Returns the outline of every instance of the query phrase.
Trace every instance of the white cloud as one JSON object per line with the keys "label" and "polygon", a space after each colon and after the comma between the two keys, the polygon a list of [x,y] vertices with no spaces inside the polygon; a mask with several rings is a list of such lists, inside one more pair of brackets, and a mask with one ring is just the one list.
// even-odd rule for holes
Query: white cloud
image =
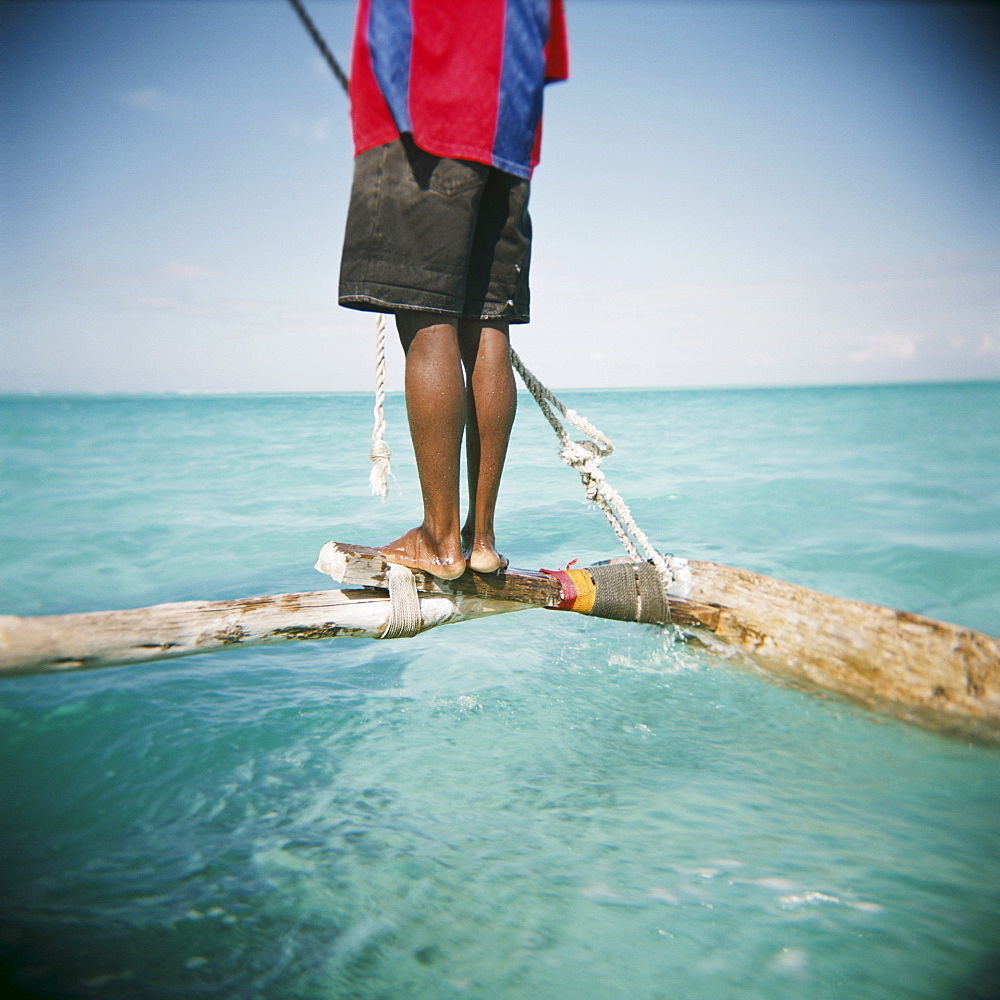
{"label": "white cloud", "polygon": [[149,277],[154,280],[162,280],[185,283],[202,281],[221,276],[223,272],[219,267],[202,262],[187,260],[172,260],[159,265],[149,272]]}
{"label": "white cloud", "polygon": [[119,94],[117,100],[120,104],[164,117],[174,117],[181,108],[181,102],[176,98],[168,95],[158,87],[144,87]]}
{"label": "white cloud", "polygon": [[207,296],[202,298],[193,295],[150,292],[122,298],[121,304],[127,311],[172,316],[187,320],[198,320],[207,323],[220,343],[231,337],[263,337],[272,344],[316,338],[331,338],[336,328],[335,311],[329,306],[290,306],[249,298]]}
{"label": "white cloud", "polygon": [[[999,377],[1000,266],[994,251],[971,251],[931,257],[862,263],[820,275],[749,280],[684,280],[669,276],[637,284],[633,275],[612,274],[597,293],[584,275],[548,270],[537,284],[535,322],[545,325],[546,337],[533,340],[530,350],[540,352],[539,366],[560,386],[769,384],[896,379]],[[592,358],[595,351],[607,356],[600,364]]]}
{"label": "white cloud", "polygon": [[184,310],[187,304],[182,300],[174,296],[166,296],[148,295],[132,297],[126,300],[126,304],[134,308],[145,310],[180,312]]}
{"label": "white cloud", "polygon": [[331,118],[326,117],[307,119],[296,119],[289,124],[289,131],[292,137],[310,144],[326,144],[332,142],[335,132],[334,124]]}
{"label": "white cloud", "polygon": [[848,359],[854,363],[866,363],[879,360],[899,360],[912,358],[915,354],[919,337],[894,333],[880,333],[861,338],[862,346],[848,354]]}
{"label": "white cloud", "polygon": [[193,259],[179,258],[158,263],[140,271],[125,271],[111,265],[93,261],[78,263],[71,269],[75,279],[90,287],[103,288],[126,286],[132,288],[152,288],[161,289],[165,286],[190,285],[226,276],[226,270],[214,264]]}

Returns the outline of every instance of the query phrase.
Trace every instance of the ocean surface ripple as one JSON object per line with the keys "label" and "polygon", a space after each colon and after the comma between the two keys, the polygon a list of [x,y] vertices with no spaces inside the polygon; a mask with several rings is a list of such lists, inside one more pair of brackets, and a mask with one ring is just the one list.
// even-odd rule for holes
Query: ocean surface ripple
{"label": "ocean surface ripple", "polygon": [[[0,993],[46,998],[552,998],[942,998],[996,995],[1000,930],[1000,750],[953,741],[771,679],[651,627],[533,611],[444,627],[410,640],[305,642],[0,684],[4,811],[0,820]],[[649,536],[666,552],[736,565],[823,590],[1000,633],[1000,391],[998,383],[769,390],[574,392],[565,397],[619,444],[604,470]],[[311,565],[327,539],[377,545],[415,523],[419,498],[400,397],[388,401],[397,488],[384,506],[367,495],[370,399],[362,395],[2,398],[1,613],[35,615],[326,588]],[[499,509],[500,546],[515,566],[548,568],[618,556],[617,541],[556,455],[556,438],[523,397]]]}

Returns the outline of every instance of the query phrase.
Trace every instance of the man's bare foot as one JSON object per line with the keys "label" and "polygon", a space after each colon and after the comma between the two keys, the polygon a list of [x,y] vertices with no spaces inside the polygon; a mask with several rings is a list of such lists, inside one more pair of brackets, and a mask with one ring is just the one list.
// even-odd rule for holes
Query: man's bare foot
{"label": "man's bare foot", "polygon": [[437,547],[427,535],[422,525],[411,530],[398,539],[378,548],[389,562],[422,571],[442,580],[452,580],[461,576],[466,570],[466,560],[459,545]]}
{"label": "man's bare foot", "polygon": [[507,568],[509,560],[490,547],[486,549],[474,548],[469,552],[467,560],[468,567],[479,573],[495,573]]}
{"label": "man's bare foot", "polygon": [[508,560],[496,551],[492,540],[482,537],[474,539],[471,530],[463,529],[461,536],[468,568],[480,573],[494,573],[504,570],[508,565]]}

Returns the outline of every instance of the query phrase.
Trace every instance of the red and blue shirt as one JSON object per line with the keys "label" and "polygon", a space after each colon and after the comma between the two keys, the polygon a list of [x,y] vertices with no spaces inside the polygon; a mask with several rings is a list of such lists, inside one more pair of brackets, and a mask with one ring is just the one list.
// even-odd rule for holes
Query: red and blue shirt
{"label": "red and blue shirt", "polygon": [[356,154],[397,139],[402,132],[411,133],[417,146],[434,155],[482,162],[526,179],[539,159],[543,86],[548,82],[565,79],[569,73],[563,0],[359,0],[350,73],[351,115]]}

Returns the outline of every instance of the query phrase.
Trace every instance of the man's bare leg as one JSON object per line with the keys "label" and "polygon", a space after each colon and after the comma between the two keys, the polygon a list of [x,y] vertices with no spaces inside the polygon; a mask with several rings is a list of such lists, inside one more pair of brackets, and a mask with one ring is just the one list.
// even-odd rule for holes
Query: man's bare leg
{"label": "man's bare leg", "polygon": [[466,398],[456,322],[448,318],[424,313],[401,312],[396,315],[397,328],[406,354],[405,389],[408,419],[418,470],[424,513],[422,524],[380,549],[392,562],[423,570],[441,579],[453,579],[465,572],[466,564],[460,539],[459,490],[461,442],[466,420]]}
{"label": "man's bare leg", "polygon": [[462,532],[468,566],[479,572],[494,572],[506,566],[506,560],[496,551],[494,517],[503,467],[516,409],[516,388],[509,358],[508,325],[497,321],[462,321],[458,326],[459,343],[466,372],[467,428],[466,442],[469,491],[469,510]]}

